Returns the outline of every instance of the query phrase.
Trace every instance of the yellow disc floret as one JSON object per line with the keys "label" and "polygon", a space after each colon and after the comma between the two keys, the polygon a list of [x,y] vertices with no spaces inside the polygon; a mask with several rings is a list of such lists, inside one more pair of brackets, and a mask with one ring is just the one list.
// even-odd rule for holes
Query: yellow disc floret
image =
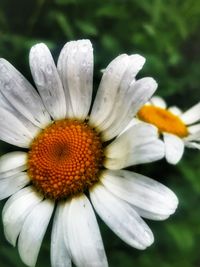
{"label": "yellow disc floret", "polygon": [[173,134],[178,136],[182,138],[187,136],[188,134],[188,130],[186,126],[180,118],[168,110],[158,107],[148,105],[144,105],[139,111],[137,115],[139,119],[148,123],[155,125],[158,129],[160,133],[165,132]]}
{"label": "yellow disc floret", "polygon": [[103,149],[100,137],[87,123],[80,122],[76,120],[70,120],[66,119],[55,122],[44,130],[36,137],[31,146],[28,156],[28,173],[35,187],[47,197],[54,199],[62,199],[75,194],[82,192],[98,181],[99,174],[103,161]]}

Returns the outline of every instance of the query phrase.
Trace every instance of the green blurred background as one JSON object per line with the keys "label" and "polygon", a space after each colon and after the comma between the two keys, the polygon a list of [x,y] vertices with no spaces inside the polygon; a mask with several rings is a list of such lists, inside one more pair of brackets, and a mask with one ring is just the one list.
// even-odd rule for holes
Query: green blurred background
{"label": "green blurred background", "polygon": [[[200,100],[199,90],[200,86],[200,0],[148,0],[144,1],[140,0],[109,1],[101,0],[20,0],[16,1],[0,0],[0,56],[5,58],[18,68],[32,82],[28,64],[28,55],[30,47],[37,42],[45,42],[50,48],[56,60],[64,43],[73,39],[90,38],[94,46],[95,66],[94,87],[97,88],[101,75],[100,71],[115,57],[121,53],[139,53],[145,56],[148,60],[139,76],[152,76],[159,82],[158,94],[166,98],[170,105],[179,105],[184,111]],[[200,152],[187,149],[181,162],[176,166],[170,166],[165,161],[144,165],[133,169],[158,180],[174,190],[179,198],[180,204],[177,213],[165,222],[148,222],[155,235],[155,243],[145,251],[138,251],[128,246],[119,239],[99,220],[101,230],[110,267],[152,267],[156,266],[165,267],[200,267]],[[0,267],[19,267],[24,266],[19,257],[17,250],[6,242],[3,233],[2,223],[0,223]],[[37,267],[50,266],[49,249],[51,226],[50,225],[40,252]],[[0,155],[15,148],[2,142],[0,142]],[[5,201],[2,201],[0,205],[1,211]]]}

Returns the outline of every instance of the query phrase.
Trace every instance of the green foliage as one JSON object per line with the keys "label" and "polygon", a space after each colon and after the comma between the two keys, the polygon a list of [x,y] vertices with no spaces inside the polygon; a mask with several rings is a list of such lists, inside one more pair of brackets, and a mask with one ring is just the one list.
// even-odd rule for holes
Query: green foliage
{"label": "green foliage", "polygon": [[[200,2],[195,0],[150,0],[146,1],[138,0],[31,0],[20,0],[16,1],[6,0],[0,0],[0,56],[5,58],[13,64],[31,80],[28,64],[28,53],[31,46],[38,42],[45,42],[51,49],[56,60],[62,45],[71,39],[90,38],[94,44],[95,62],[95,75],[94,84],[96,89],[101,76],[101,71],[116,56],[121,53],[140,53],[147,58],[146,64],[139,76],[153,76],[159,83],[158,94],[164,96],[168,101],[170,105],[177,105],[186,110],[192,105],[199,101],[200,39],[199,31],[200,23]],[[101,222],[100,224],[109,262],[111,267],[130,267],[134,266],[145,267],[159,266],[164,267],[198,267],[200,263],[199,249],[200,245],[200,210],[199,206],[200,198],[200,157],[197,151],[187,150],[181,163],[176,166],[168,166],[164,160],[160,163],[148,164],[148,166],[142,167],[139,171],[157,179],[173,189],[179,197],[180,203],[177,213],[165,222],[148,222],[155,235],[155,244],[145,251],[138,251],[129,247],[120,240]],[[19,267],[24,266],[20,260],[16,249],[11,247],[6,241],[3,235],[3,229],[1,224],[0,231],[0,267]],[[50,227],[43,244],[37,266],[50,266],[49,256]],[[14,148],[2,142],[0,146],[0,155]]]}

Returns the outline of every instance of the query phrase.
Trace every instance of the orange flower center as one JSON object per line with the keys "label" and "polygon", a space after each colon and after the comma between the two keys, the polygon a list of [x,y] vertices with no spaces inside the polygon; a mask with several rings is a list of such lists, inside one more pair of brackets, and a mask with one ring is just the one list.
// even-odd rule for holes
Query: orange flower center
{"label": "orange flower center", "polygon": [[146,122],[154,125],[158,128],[161,133],[164,132],[170,133],[176,135],[180,137],[186,137],[188,134],[188,130],[186,126],[179,117],[175,115],[169,111],[165,109],[158,107],[148,105],[144,105],[139,111],[137,115],[138,115],[139,119]]}
{"label": "orange flower center", "polygon": [[100,136],[86,123],[81,122],[74,120],[70,120],[66,119],[55,122],[44,130],[36,137],[31,146],[28,156],[28,173],[37,190],[44,194],[46,197],[54,199],[62,199],[72,195],[77,194],[86,190],[91,186],[98,181],[99,173],[103,163],[103,149]]}

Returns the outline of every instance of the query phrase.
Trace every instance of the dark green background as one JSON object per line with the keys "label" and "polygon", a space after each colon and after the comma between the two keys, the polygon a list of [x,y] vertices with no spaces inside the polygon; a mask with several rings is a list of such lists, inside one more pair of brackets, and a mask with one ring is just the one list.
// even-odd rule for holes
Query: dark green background
{"label": "dark green background", "polygon": [[[45,42],[50,48],[56,60],[64,43],[73,39],[90,38],[94,46],[95,62],[95,70],[94,85],[96,89],[101,76],[101,71],[114,57],[121,53],[139,53],[147,57],[147,63],[139,75],[140,77],[145,75],[154,77],[159,83],[157,94],[164,96],[170,105],[177,105],[185,110],[200,100],[200,73],[200,0],[143,0],[128,1],[80,0],[20,0],[16,1],[0,0],[0,56],[5,58],[18,68],[32,82],[28,64],[28,55],[30,47],[37,42]],[[158,180],[173,189],[179,197],[180,204],[177,213],[165,222],[154,222],[148,221],[155,235],[155,243],[145,251],[138,251],[128,246],[120,240],[100,221],[100,225],[110,266],[115,267],[152,267],[156,266],[163,267],[200,267],[200,261],[200,152],[187,149],[181,162],[176,166],[170,166],[165,161],[144,165],[133,169]],[[24,266],[19,258],[17,250],[6,242],[1,224],[0,231],[0,267],[19,267]],[[49,255],[49,249],[51,224],[42,246],[36,267],[50,266]],[[0,147],[0,154],[13,149],[13,147],[1,142]],[[1,201],[1,211],[5,201]]]}

